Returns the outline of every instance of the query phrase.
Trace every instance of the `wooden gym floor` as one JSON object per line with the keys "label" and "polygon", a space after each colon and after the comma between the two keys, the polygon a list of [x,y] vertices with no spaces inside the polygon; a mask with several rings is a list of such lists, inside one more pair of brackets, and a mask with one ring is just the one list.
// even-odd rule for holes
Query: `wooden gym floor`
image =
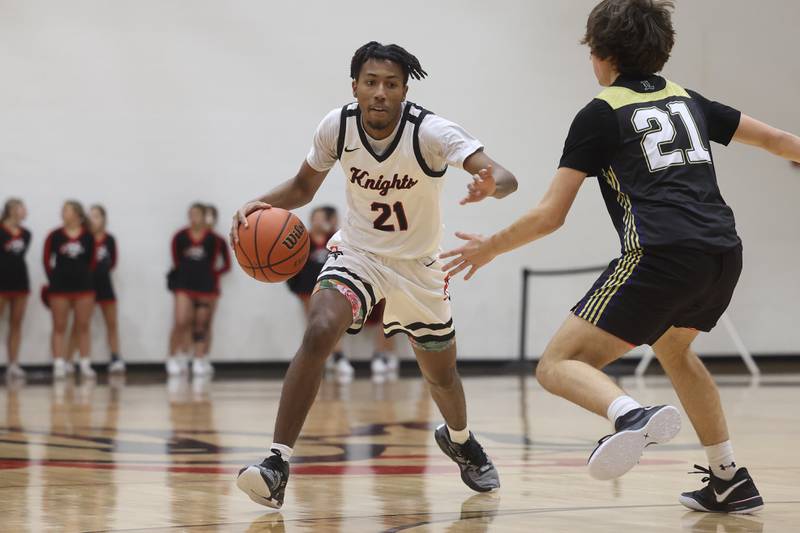
{"label": "wooden gym floor", "polygon": [[[326,381],[297,448],[284,509],[277,514],[255,504],[233,486],[238,467],[261,459],[270,440],[281,382],[249,380],[101,385],[62,384],[0,387],[0,531],[283,532],[434,531],[651,532],[674,531],[742,533],[798,531],[800,522],[800,377],[764,378],[759,385],[742,378],[719,378],[739,461],[751,469],[766,501],[765,511],[752,518],[691,513],[676,503],[679,492],[700,487],[700,476],[686,475],[694,462],[703,464],[705,458],[686,419],[679,437],[668,446],[650,448],[641,465],[616,482],[597,482],[588,477],[584,463],[596,440],[609,430],[608,423],[542,391],[531,376],[465,377],[471,425],[499,468],[503,487],[494,494],[476,495],[460,482],[456,467],[436,448],[431,431],[441,420],[420,378],[409,378],[378,385],[362,379],[345,386]],[[643,403],[677,402],[673,392],[663,377],[643,381],[623,380],[623,385]]]}

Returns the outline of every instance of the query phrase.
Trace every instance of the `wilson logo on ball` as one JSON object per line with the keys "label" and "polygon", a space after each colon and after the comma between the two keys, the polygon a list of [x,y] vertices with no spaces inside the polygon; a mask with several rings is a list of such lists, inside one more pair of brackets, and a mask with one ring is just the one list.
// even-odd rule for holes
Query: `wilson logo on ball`
{"label": "wilson logo on ball", "polygon": [[306,231],[304,225],[298,224],[294,226],[292,231],[283,241],[283,245],[289,250],[293,249],[296,244],[301,241],[300,239]]}

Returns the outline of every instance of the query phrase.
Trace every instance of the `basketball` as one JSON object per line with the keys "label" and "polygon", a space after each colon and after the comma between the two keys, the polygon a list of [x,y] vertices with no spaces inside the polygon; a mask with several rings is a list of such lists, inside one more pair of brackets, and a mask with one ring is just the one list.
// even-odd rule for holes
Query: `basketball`
{"label": "basketball", "polygon": [[235,248],[235,254],[239,264],[246,273],[257,280],[269,283],[276,283],[285,281],[297,274],[304,266],[309,256],[310,242],[308,232],[299,218],[289,211],[277,207],[253,212],[247,218],[248,226],[240,225],[238,231],[239,241]]}

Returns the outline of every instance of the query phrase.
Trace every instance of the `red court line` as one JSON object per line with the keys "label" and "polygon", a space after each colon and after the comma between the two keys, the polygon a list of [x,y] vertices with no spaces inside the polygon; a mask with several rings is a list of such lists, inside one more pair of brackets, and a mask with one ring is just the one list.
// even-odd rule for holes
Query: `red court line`
{"label": "red court line", "polygon": [[[182,473],[205,474],[232,474],[238,471],[237,467],[206,465],[144,465],[132,463],[71,462],[47,460],[0,460],[0,470],[8,470],[19,469],[33,466],[84,469]],[[291,466],[292,475],[329,475],[334,476],[357,475],[410,475],[433,474],[455,474],[454,466],[450,464],[376,465],[345,464],[301,464]],[[585,467],[586,463],[584,459],[571,459],[565,458],[540,462],[513,464],[498,464],[499,469],[514,468]],[[650,466],[683,464],[683,461],[669,460],[651,460],[642,460],[641,465]]]}

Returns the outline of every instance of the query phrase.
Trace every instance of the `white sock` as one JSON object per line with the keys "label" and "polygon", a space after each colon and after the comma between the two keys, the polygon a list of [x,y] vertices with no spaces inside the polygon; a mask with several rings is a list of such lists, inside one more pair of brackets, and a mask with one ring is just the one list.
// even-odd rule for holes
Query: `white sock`
{"label": "white sock", "polygon": [[458,444],[464,444],[469,438],[469,431],[468,426],[461,430],[456,430],[448,426],[447,427],[448,432],[452,441]]}
{"label": "white sock", "polygon": [[704,447],[709,463],[711,470],[715,476],[724,480],[729,480],[733,478],[737,469],[734,457],[733,449],[730,440],[728,440],[718,444]]}
{"label": "white sock", "polygon": [[285,445],[273,442],[270,446],[270,450],[280,456],[283,460],[288,462],[293,454],[293,448]]}
{"label": "white sock", "polygon": [[623,395],[612,401],[607,410],[607,418],[613,423],[615,423],[618,417],[622,416],[635,409],[643,407],[638,402],[629,396]]}

